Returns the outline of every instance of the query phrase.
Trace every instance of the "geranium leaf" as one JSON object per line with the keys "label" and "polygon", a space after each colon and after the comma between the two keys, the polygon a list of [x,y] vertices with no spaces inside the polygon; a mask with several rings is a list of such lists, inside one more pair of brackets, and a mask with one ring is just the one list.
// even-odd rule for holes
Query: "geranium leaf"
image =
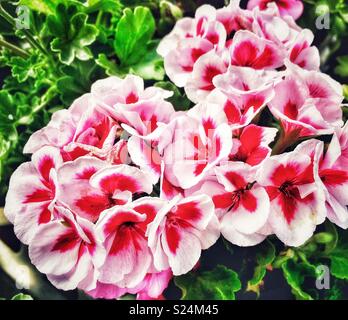
{"label": "geranium leaf", "polygon": [[68,106],[70,105],[73,100],[90,90],[90,86],[92,82],[92,76],[98,66],[92,61],[80,61],[72,66],[66,66],[61,69],[65,75],[58,79],[56,85],[62,101]]}
{"label": "geranium leaf", "polygon": [[236,272],[221,265],[217,265],[212,271],[196,272],[191,272],[185,275],[175,278],[175,283],[181,289],[183,294],[182,299],[187,300],[207,300],[211,299],[222,300],[235,300],[235,293],[241,289],[241,283]]}
{"label": "geranium leaf", "polygon": [[177,111],[182,110],[188,110],[191,104],[191,101],[183,94],[180,91],[174,84],[168,81],[162,81],[155,83],[155,87],[156,86],[169,91],[173,91],[173,96],[167,99],[170,102],[174,105]]}
{"label": "geranium leaf", "polygon": [[140,60],[145,54],[147,50],[148,42],[151,40],[155,30],[155,21],[150,10],[148,8],[139,6],[134,9],[134,11],[128,8],[124,9],[123,15],[117,25],[114,46],[117,55],[123,65],[133,65],[139,62]]}
{"label": "geranium leaf", "polygon": [[163,59],[157,54],[156,50],[158,43],[154,41],[149,43],[147,49],[146,53],[140,62],[130,67],[130,72],[141,77],[146,80],[152,79],[157,80],[163,80],[164,76],[165,76],[165,72],[163,64]]}
{"label": "geranium leaf", "polygon": [[55,5],[56,1],[52,0],[20,0],[19,3],[21,5],[26,6],[32,10],[33,10],[46,14],[50,14],[54,13],[55,8],[56,4]]}
{"label": "geranium leaf", "polygon": [[302,289],[302,286],[306,275],[316,276],[316,274],[313,274],[313,269],[310,268],[305,264],[301,262],[295,262],[291,259],[282,264],[282,268],[284,276],[287,282],[292,289],[292,291],[296,298],[302,300],[313,300],[313,297]]}
{"label": "geranium leaf", "polygon": [[109,60],[105,54],[99,54],[97,59],[95,61],[98,65],[104,69],[107,75],[112,76],[116,75],[117,76],[122,76],[126,74],[128,72],[123,72],[116,63],[110,60]]}
{"label": "geranium leaf", "polygon": [[338,64],[338,65],[335,69],[335,73],[342,77],[348,77],[348,56],[342,56],[337,58]]}
{"label": "geranium leaf", "polygon": [[86,11],[88,12],[103,11],[113,13],[119,13],[121,10],[122,6],[119,1],[113,0],[88,0],[87,3],[87,7]]}
{"label": "geranium leaf", "polygon": [[49,15],[47,19],[47,26],[50,34],[54,36],[54,38],[51,43],[51,47],[52,51],[57,52],[60,60],[63,63],[69,65],[73,62],[75,58],[84,61],[88,60],[93,56],[88,46],[92,44],[96,40],[98,33],[98,29],[93,25],[87,23],[88,16],[85,13],[81,12],[76,13],[76,7],[72,6],[67,7],[62,4],[57,6],[55,15]]}
{"label": "geranium leaf", "polygon": [[11,68],[12,75],[16,78],[19,83],[25,82],[29,77],[36,79],[42,77],[47,67],[45,63],[45,58],[41,55],[37,53],[33,53],[29,58],[24,58],[17,56],[12,56],[7,63]]}
{"label": "geranium leaf", "polygon": [[337,244],[333,250],[329,253],[328,257],[331,261],[331,264],[330,271],[333,276],[339,279],[343,279],[348,280],[348,237],[345,231],[339,233],[339,239]]}
{"label": "geranium leaf", "polygon": [[30,295],[22,294],[24,293],[20,293],[16,295],[11,298],[11,300],[33,300],[33,299]]}

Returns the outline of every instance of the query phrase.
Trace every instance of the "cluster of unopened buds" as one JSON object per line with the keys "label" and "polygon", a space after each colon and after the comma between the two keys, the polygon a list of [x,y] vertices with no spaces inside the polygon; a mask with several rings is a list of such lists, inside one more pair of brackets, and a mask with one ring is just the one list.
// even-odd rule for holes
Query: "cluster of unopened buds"
{"label": "cluster of unopened buds", "polygon": [[[145,87],[142,78],[130,75],[123,79],[112,77],[94,83],[90,92],[77,99],[69,109],[57,111],[48,125],[31,136],[23,152],[33,155],[31,162],[22,164],[12,176],[6,201],[5,213],[14,226],[16,235],[29,249],[30,260],[58,289],[69,290],[78,288],[97,298],[117,298],[127,293],[136,294],[139,299],[159,299],[173,275],[182,275],[192,270],[199,261],[202,251],[212,246],[221,236],[237,246],[254,246],[272,234],[289,246],[300,246],[312,236],[317,226],[327,218],[342,228],[348,228],[348,126],[342,120],[342,89],[340,84],[319,71],[319,52],[312,44],[313,38],[311,31],[299,27],[291,16],[271,4],[263,10],[256,6],[247,10],[241,9],[237,1],[232,1],[230,5],[218,10],[206,4],[198,9],[194,18],[182,18],[160,44],[158,51],[163,58],[167,75],[176,86],[183,87],[188,97],[196,105],[187,111],[177,112],[168,99],[173,93],[157,87]],[[325,135],[326,143],[319,139]]]}

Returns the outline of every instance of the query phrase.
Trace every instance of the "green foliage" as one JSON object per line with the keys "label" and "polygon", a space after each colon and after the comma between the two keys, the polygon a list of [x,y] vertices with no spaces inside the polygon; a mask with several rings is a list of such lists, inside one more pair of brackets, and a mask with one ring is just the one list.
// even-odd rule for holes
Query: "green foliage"
{"label": "green foliage", "polygon": [[146,52],[141,60],[137,63],[131,66],[128,72],[139,76],[146,80],[154,79],[155,80],[162,80],[165,75],[162,58],[157,54],[156,49],[158,45],[158,41],[152,41],[147,44],[146,48]]}
{"label": "green foliage", "polygon": [[145,54],[148,50],[148,43],[152,38],[155,31],[155,21],[149,9],[145,7],[136,7],[133,12],[129,7],[125,9],[122,17],[117,25],[114,45],[115,51],[122,64],[127,66],[136,64]]}
{"label": "green foliage", "polygon": [[88,13],[100,11],[109,12],[109,13],[118,14],[122,6],[119,1],[113,0],[88,0],[87,3],[87,8],[86,10]]}
{"label": "green foliage", "polygon": [[[301,247],[288,249],[280,253],[273,263],[274,268],[279,268],[283,271],[284,277],[291,288],[294,295],[297,299],[306,300],[312,300],[317,298],[321,294],[315,287],[315,282],[321,275],[320,265],[328,265],[329,267],[331,276],[336,280],[341,279],[348,279],[348,262],[347,237],[346,232],[337,233],[335,226],[329,222],[325,222],[325,230],[316,234]],[[337,281],[336,286],[332,288],[332,292],[326,292],[325,295],[334,297],[340,294]],[[307,280],[306,291],[304,288],[306,279]],[[308,283],[311,284],[308,290]],[[331,262],[330,266],[327,262]]]}
{"label": "green foliage", "polygon": [[176,111],[183,110],[188,110],[192,103],[191,102],[186,96],[186,95],[181,93],[179,89],[172,82],[166,81],[160,81],[155,84],[155,86],[159,87],[166,90],[171,91],[173,92],[173,96],[167,99],[175,106]]}
{"label": "green foliage", "polygon": [[90,90],[90,87],[96,75],[98,67],[93,61],[80,61],[71,66],[66,66],[62,67],[62,71],[64,75],[57,80],[56,85],[62,101],[65,105],[69,105],[77,98]]}
{"label": "green foliage", "polygon": [[275,258],[276,251],[274,245],[268,239],[258,246],[259,250],[255,258],[256,265],[252,279],[249,280],[247,286],[247,291],[254,291],[259,297],[260,293],[260,287],[262,284],[267,271],[267,267],[271,266]]}
{"label": "green foliage", "polygon": [[338,65],[335,69],[336,74],[337,74],[342,77],[348,77],[348,56],[342,56],[337,58],[338,62]]}
{"label": "green foliage", "polygon": [[341,231],[339,235],[340,235],[338,241],[336,241],[336,245],[327,250],[326,255],[331,261],[331,266],[330,271],[333,276],[340,279],[348,280],[348,237],[347,232]]}
{"label": "green foliage", "polygon": [[[20,293],[16,295],[11,298],[10,300],[33,300],[33,298],[29,295],[21,293]],[[7,300],[5,299],[1,297],[0,296],[0,301],[3,300]]]}
{"label": "green foliage", "polygon": [[69,65],[73,62],[75,57],[83,61],[91,59],[94,56],[88,47],[95,41],[98,34],[98,29],[93,25],[87,23],[88,15],[82,12],[77,12],[77,8],[73,6],[68,7],[62,4],[59,4],[56,9],[55,13],[48,16],[47,19],[47,27],[49,32],[54,38],[51,43],[51,48],[53,52],[57,52],[61,62]]}
{"label": "green foliage", "polygon": [[109,60],[107,56],[104,54],[99,54],[97,60],[96,58],[96,63],[105,70],[106,74],[110,76],[120,76],[124,73],[117,64],[113,61]]}
{"label": "green foliage", "polygon": [[11,300],[33,300],[33,299],[30,295],[22,294],[24,293],[20,293],[11,298]]}
{"label": "green foliage", "polygon": [[292,289],[292,291],[296,298],[302,300],[313,300],[312,296],[304,291],[303,292],[302,286],[306,276],[316,276],[313,269],[307,264],[302,262],[296,262],[291,259],[282,264],[282,268],[284,276],[287,282]]}
{"label": "green foliage", "polygon": [[56,1],[54,0],[20,0],[19,3],[21,5],[26,6],[30,9],[33,10],[46,14],[53,14],[55,10],[55,5]]}
{"label": "green foliage", "polygon": [[221,265],[217,265],[213,270],[200,272],[191,272],[185,275],[175,278],[175,283],[182,291],[182,299],[187,300],[208,300],[212,299],[219,300],[235,300],[235,293],[241,289],[241,283],[236,272]]}
{"label": "green foliage", "polygon": [[25,58],[17,56],[12,56],[7,62],[7,66],[11,67],[12,75],[16,78],[19,83],[25,82],[29,77],[34,79],[43,76],[46,60],[42,58],[39,53],[33,53],[29,58]]}
{"label": "green foliage", "polygon": [[[300,20],[300,25],[305,28],[310,28],[313,32],[315,36],[315,39],[321,39],[318,45],[320,52],[322,65],[325,65],[337,51],[342,49],[347,41],[348,33],[348,2],[345,0],[304,0],[305,8],[304,13]],[[323,22],[323,16],[328,13],[330,18],[325,21],[330,23],[329,24],[328,28],[317,28],[317,22]],[[326,72],[333,73],[335,69],[335,64],[330,65],[326,65]],[[336,71],[341,72],[340,68]]]}

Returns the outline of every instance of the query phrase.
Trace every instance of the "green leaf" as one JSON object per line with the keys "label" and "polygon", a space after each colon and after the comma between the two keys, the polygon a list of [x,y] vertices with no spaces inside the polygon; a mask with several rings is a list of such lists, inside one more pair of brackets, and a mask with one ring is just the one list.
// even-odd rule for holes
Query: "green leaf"
{"label": "green leaf", "polygon": [[17,109],[16,104],[12,95],[7,91],[6,90],[2,90],[1,92],[0,90],[0,132],[6,133],[7,136],[8,132],[8,131],[12,131],[13,126],[17,118]]}
{"label": "green leaf", "polygon": [[98,66],[92,61],[80,61],[72,66],[66,66],[61,69],[65,75],[57,80],[56,86],[58,91],[60,95],[61,100],[68,106],[72,103],[71,102],[83,94],[90,91],[90,87],[92,83],[92,76]]}
{"label": "green leaf", "polygon": [[4,160],[8,154],[9,151],[11,146],[11,142],[5,138],[1,133],[0,135],[0,182],[2,182],[3,173],[4,167]]}
{"label": "green leaf", "polygon": [[146,6],[152,8],[157,7],[158,0],[120,0],[121,4],[125,5],[124,6],[131,7],[140,6],[138,5]]}
{"label": "green leaf", "polygon": [[284,276],[287,282],[292,289],[292,291],[296,298],[300,300],[313,300],[312,296],[304,291],[301,287],[303,284],[306,275],[316,276],[316,274],[313,274],[313,269],[310,268],[305,264],[301,262],[294,262],[294,260],[289,260],[282,264],[282,268]]}
{"label": "green leaf", "polygon": [[247,291],[254,291],[259,297],[260,290],[260,286],[266,274],[267,267],[272,264],[275,258],[275,248],[273,244],[268,240],[267,240],[257,247],[259,250],[257,254],[255,259],[256,261],[256,265],[252,279],[249,280],[247,286]]}
{"label": "green leaf", "polygon": [[173,92],[173,96],[167,99],[170,103],[171,102],[177,111],[182,110],[184,111],[189,109],[191,105],[191,101],[187,98],[185,94],[182,94],[178,88],[172,83],[168,81],[162,81],[155,83],[155,86]]}
{"label": "green leaf", "polygon": [[88,47],[91,44],[96,40],[98,33],[98,29],[93,25],[87,23],[88,16],[85,13],[81,12],[76,13],[76,7],[72,6],[67,7],[62,4],[57,6],[56,13],[53,15],[49,15],[47,19],[47,26],[49,33],[55,37],[51,43],[51,47],[52,51],[57,52],[61,62],[70,65],[74,60],[76,58],[82,61],[86,61],[93,57],[92,53]]}
{"label": "green leaf", "polygon": [[332,252],[330,256],[331,262],[331,269],[330,267],[331,274],[337,278],[342,279],[348,280],[348,249],[337,249]]}
{"label": "green leaf", "polygon": [[155,30],[155,21],[150,10],[148,8],[139,6],[135,8],[134,12],[128,8],[124,9],[123,15],[117,25],[114,46],[117,55],[123,65],[133,65],[137,63],[142,59],[146,52],[148,47],[148,43],[151,39]]}
{"label": "green leaf", "polygon": [[346,100],[348,100],[348,85],[343,85],[343,93]]}
{"label": "green leaf", "polygon": [[335,73],[342,77],[348,77],[348,55],[346,56],[342,56],[337,58],[338,64],[338,65],[335,69]]}
{"label": "green leaf", "polygon": [[340,281],[336,279],[332,279],[332,283],[330,288],[329,290],[325,290],[325,300],[343,300],[344,298],[342,290],[342,281]]}
{"label": "green leaf", "polygon": [[30,295],[22,294],[24,293],[20,293],[11,298],[11,300],[33,300],[33,299]]}
{"label": "green leaf", "polygon": [[99,54],[97,59],[95,61],[98,65],[104,69],[107,75],[112,76],[116,75],[117,76],[123,76],[127,74],[127,69],[126,71],[122,71],[116,63],[108,59],[106,55],[104,54]]}
{"label": "green leaf", "polygon": [[159,56],[156,51],[158,42],[153,41],[148,44],[147,52],[146,53],[141,61],[134,65],[130,67],[130,72],[141,77],[146,80],[163,80],[165,73],[162,57]]}
{"label": "green leaf", "polygon": [[4,136],[1,133],[0,136],[0,159],[2,159],[7,153],[10,148],[10,141],[6,140]]}
{"label": "green leaf", "polygon": [[86,12],[90,13],[92,12],[101,11],[120,14],[122,6],[119,1],[115,0],[88,0],[87,3],[87,7]]}
{"label": "green leaf", "polygon": [[19,3],[19,5],[27,6],[29,9],[33,10],[46,14],[53,14],[56,6],[55,3],[57,1],[53,0],[20,0]]}
{"label": "green leaf", "polygon": [[16,78],[19,83],[25,82],[29,77],[36,78],[40,77],[40,72],[42,76],[45,73],[44,68],[47,68],[46,61],[41,55],[37,54],[33,54],[27,59],[17,56],[11,57],[7,64],[7,65],[11,67],[12,75]]}
{"label": "green leaf", "polygon": [[163,80],[165,73],[163,65],[163,59],[156,53],[157,42],[154,46],[151,42],[151,44],[148,51],[140,63],[128,67],[118,65],[115,61],[111,61],[105,54],[99,54],[96,60],[97,64],[104,69],[107,75],[114,75],[118,76],[123,77],[130,73],[137,75],[141,77],[146,80]]}
{"label": "green leaf", "polygon": [[340,13],[342,18],[345,22],[346,23],[348,24],[348,6],[347,6],[341,10]]}
{"label": "green leaf", "polygon": [[339,233],[339,239],[337,244],[335,248],[329,252],[328,258],[331,260],[331,264],[330,271],[333,276],[339,279],[343,279],[348,280],[348,236],[346,230],[344,230]]}
{"label": "green leaf", "polygon": [[181,289],[183,294],[182,299],[187,300],[235,300],[235,293],[241,289],[241,283],[236,272],[221,265],[217,265],[212,271],[196,272],[191,272],[185,275],[181,276],[175,278],[175,283]]}

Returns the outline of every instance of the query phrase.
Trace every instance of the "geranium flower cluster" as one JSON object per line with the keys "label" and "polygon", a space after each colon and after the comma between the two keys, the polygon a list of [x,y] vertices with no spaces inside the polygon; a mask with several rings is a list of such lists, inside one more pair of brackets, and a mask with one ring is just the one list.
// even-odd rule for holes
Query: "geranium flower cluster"
{"label": "geranium flower cluster", "polygon": [[[31,136],[23,151],[32,155],[32,161],[22,164],[12,176],[6,201],[5,212],[19,239],[29,246],[29,254],[33,263],[57,287],[64,290],[79,288],[96,298],[116,298],[128,293],[137,294],[138,299],[159,299],[173,275],[186,274],[198,264],[202,251],[212,246],[221,236],[237,246],[253,246],[274,234],[288,246],[299,246],[311,237],[317,226],[327,218],[342,228],[348,228],[348,125],[343,125],[341,105],[343,100],[341,85],[319,71],[319,51],[312,46],[313,36],[309,30],[300,28],[289,15],[282,17],[274,4],[261,11],[257,6],[251,10],[242,10],[236,0],[229,5],[219,10],[207,5],[200,7],[193,18],[179,20],[172,32],[161,43],[157,51],[163,56],[167,75],[178,87],[182,87],[196,106],[185,112],[177,112],[168,100],[173,93],[157,87],[145,87],[142,78],[130,75],[125,78],[112,77],[94,82],[90,92],[77,99],[69,109],[57,111],[48,125]],[[317,138],[328,134],[332,141],[327,144]]]}

